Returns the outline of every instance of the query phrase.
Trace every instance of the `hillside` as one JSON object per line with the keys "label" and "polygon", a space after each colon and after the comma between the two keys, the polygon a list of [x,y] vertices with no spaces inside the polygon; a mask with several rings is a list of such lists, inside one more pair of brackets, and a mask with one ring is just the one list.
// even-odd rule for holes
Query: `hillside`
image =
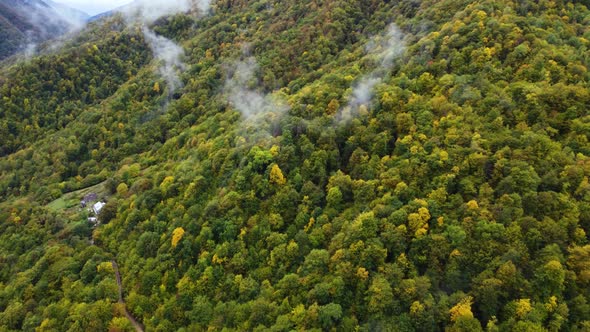
{"label": "hillside", "polygon": [[[134,331],[132,320],[148,331],[586,331],[590,328],[590,73],[590,11],[585,1],[329,0],[218,0],[213,2],[180,0],[163,3],[145,2],[125,12],[94,21],[54,52],[0,67],[0,331]],[[95,228],[80,200],[92,193],[105,203]]]}
{"label": "hillside", "polygon": [[10,56],[35,44],[60,36],[76,27],[80,27],[88,15],[51,1],[31,0],[0,0],[0,60]]}

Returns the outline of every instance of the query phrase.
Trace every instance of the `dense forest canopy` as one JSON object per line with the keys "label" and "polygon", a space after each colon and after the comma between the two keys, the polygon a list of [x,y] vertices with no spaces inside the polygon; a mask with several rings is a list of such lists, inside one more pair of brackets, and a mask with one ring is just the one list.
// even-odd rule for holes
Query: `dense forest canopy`
{"label": "dense forest canopy", "polygon": [[[588,1],[432,0],[296,0],[218,0],[152,20],[136,20],[120,13],[94,22],[58,48],[28,60],[3,63],[0,70],[0,331],[133,331],[127,312],[149,331],[251,330],[262,331],[586,331],[590,329],[590,77],[590,13]],[[92,214],[79,203],[90,192],[106,203],[97,215],[98,225],[88,222]],[[116,272],[121,272],[123,302],[119,301]]]}

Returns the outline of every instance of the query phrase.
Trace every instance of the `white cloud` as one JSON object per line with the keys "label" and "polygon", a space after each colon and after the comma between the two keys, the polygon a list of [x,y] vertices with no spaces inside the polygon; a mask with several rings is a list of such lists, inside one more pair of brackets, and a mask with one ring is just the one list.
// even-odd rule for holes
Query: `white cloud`
{"label": "white cloud", "polygon": [[261,133],[264,126],[285,114],[289,109],[288,105],[279,98],[272,95],[259,92],[256,88],[258,84],[257,79],[255,74],[259,67],[255,59],[251,57],[241,61],[237,62],[228,67],[228,78],[225,83],[224,90],[231,105],[241,113],[244,126],[253,128],[255,132]]}
{"label": "white cloud", "polygon": [[143,32],[145,38],[152,51],[155,58],[160,61],[159,72],[162,77],[166,80],[169,94],[171,94],[178,88],[182,87],[182,83],[177,73],[177,70],[184,70],[186,67],[182,60],[182,56],[185,54],[183,48],[167,38],[157,35],[150,30],[144,27]]}
{"label": "white cloud", "polygon": [[210,0],[136,0],[131,3],[116,10],[120,12],[124,15],[128,25],[137,25],[142,27],[142,31],[146,41],[153,53],[155,59],[159,61],[159,74],[166,80],[169,97],[177,89],[182,87],[182,83],[178,75],[178,71],[186,69],[186,65],[182,61],[184,51],[182,47],[173,41],[162,36],[157,35],[147,27],[159,18],[187,12],[196,8],[205,13],[209,8]]}
{"label": "white cloud", "polygon": [[395,24],[391,24],[383,34],[372,37],[365,47],[368,56],[376,61],[377,67],[371,72],[361,77],[359,81],[354,85],[352,93],[349,97],[347,105],[339,111],[336,117],[337,122],[348,121],[356,115],[361,106],[368,106],[373,96],[373,91],[376,85],[380,83],[389,73],[394,64],[394,60],[402,54],[405,49],[405,45],[403,41],[403,34]]}

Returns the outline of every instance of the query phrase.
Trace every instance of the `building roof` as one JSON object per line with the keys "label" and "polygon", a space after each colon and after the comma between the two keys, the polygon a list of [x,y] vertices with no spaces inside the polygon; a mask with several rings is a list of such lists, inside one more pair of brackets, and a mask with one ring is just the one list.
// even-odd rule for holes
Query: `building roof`
{"label": "building roof", "polygon": [[87,193],[83,198],[81,202],[83,203],[87,203],[98,200],[98,195],[95,193]]}
{"label": "building roof", "polygon": [[100,202],[96,202],[92,207],[94,213],[98,215],[98,214],[102,209],[106,203]]}

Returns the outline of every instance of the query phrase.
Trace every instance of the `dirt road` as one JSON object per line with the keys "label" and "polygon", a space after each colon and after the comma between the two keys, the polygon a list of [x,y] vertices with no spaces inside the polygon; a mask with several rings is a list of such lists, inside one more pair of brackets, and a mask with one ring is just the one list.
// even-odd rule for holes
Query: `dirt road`
{"label": "dirt road", "polygon": [[118,266],[115,260],[111,260],[111,263],[115,273],[116,279],[118,286],[119,299],[118,302],[123,304],[124,312],[126,317],[127,317],[134,327],[136,331],[141,332],[143,332],[143,326],[131,315],[127,309],[123,296],[123,289],[122,284],[121,277]]}

